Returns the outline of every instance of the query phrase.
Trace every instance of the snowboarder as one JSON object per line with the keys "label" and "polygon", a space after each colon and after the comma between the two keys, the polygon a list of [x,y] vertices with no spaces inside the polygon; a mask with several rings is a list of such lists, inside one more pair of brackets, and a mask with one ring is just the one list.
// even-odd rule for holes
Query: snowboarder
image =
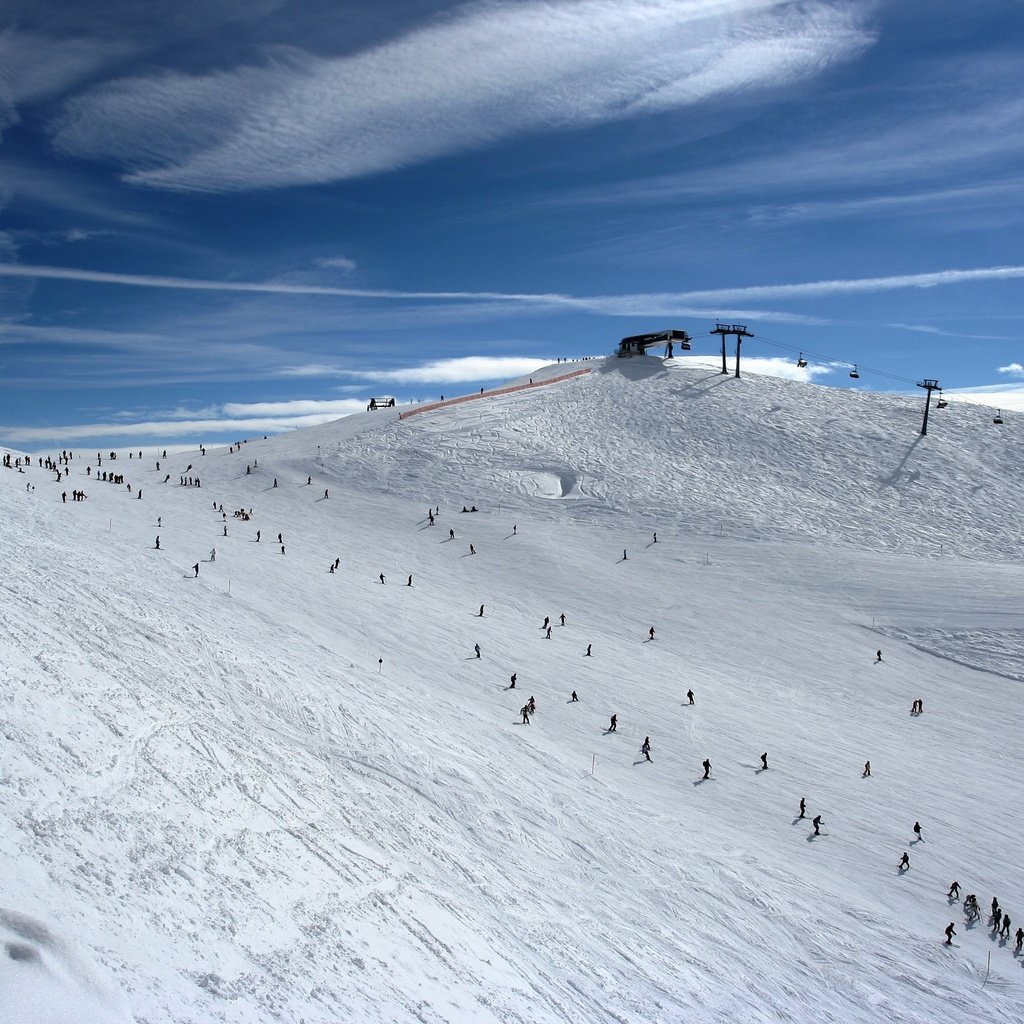
{"label": "snowboarder", "polygon": [[805,798],[801,798],[799,806],[799,819],[804,819],[805,815],[806,807]]}
{"label": "snowboarder", "polygon": [[641,753],[643,753],[647,761],[651,761],[650,754],[650,740],[648,735],[644,741],[641,747]]}
{"label": "snowboarder", "polygon": [[277,539],[279,544],[283,543],[283,533],[279,532]]}
{"label": "snowboarder", "polygon": [[517,535],[517,527],[514,523],[512,532],[514,536]]}
{"label": "snowboarder", "polygon": [[953,937],[956,935],[954,924],[954,922],[950,922],[945,930],[946,940],[944,944],[951,945]]}
{"label": "snowboarder", "polygon": [[901,860],[897,868],[902,872],[909,869],[910,865],[909,856],[908,852],[904,852],[902,856]]}
{"label": "snowboarder", "polygon": [[870,760],[865,762],[862,774],[862,777],[871,777],[871,765]]}
{"label": "snowboarder", "polygon": [[921,840],[922,836],[922,829],[919,821],[915,821],[913,828],[917,840]]}
{"label": "snowboarder", "polygon": [[528,705],[524,705],[521,709],[522,719],[522,724],[530,724],[529,711]]}
{"label": "snowboarder", "polygon": [[608,732],[617,732],[617,714],[613,714],[610,718],[610,722]]}
{"label": "snowboarder", "polygon": [[709,759],[705,759],[702,764],[704,771],[703,779],[709,779],[710,773],[712,767],[711,763]]}
{"label": "snowboarder", "polygon": [[575,690],[573,690],[571,694],[570,702],[578,702],[578,698],[577,694]]}
{"label": "snowboarder", "polygon": [[951,884],[947,896],[951,898],[959,898],[960,884],[954,880]]}
{"label": "snowboarder", "polygon": [[510,677],[510,688],[515,688],[517,681],[517,673],[514,672]]}
{"label": "snowboarder", "polygon": [[476,658],[480,660],[481,654],[481,649],[479,644],[475,644],[474,647]]}
{"label": "snowboarder", "polygon": [[765,751],[760,757],[761,760],[762,770],[767,770],[768,766],[767,759],[768,757]]}
{"label": "snowboarder", "polygon": [[592,644],[588,643],[587,648],[585,654],[585,656],[589,657],[592,656]]}

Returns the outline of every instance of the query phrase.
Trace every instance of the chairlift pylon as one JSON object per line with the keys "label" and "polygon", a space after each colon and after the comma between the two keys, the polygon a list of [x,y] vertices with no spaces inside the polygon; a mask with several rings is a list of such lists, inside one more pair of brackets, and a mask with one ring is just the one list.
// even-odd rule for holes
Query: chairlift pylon
{"label": "chairlift pylon", "polygon": [[855,363],[853,369],[850,371],[849,376],[852,379],[859,379],[859,373],[857,369],[857,365]]}
{"label": "chairlift pylon", "polygon": [[807,360],[803,356],[801,351],[796,364],[798,368],[805,368],[807,365]]}

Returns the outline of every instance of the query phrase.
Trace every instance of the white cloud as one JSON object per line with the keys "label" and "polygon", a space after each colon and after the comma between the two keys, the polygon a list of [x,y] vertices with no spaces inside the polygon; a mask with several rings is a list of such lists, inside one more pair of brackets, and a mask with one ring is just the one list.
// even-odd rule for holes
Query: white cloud
{"label": "white cloud", "polygon": [[346,375],[374,382],[401,384],[451,383],[491,381],[526,375],[554,361],[550,358],[496,357],[473,356],[435,360],[418,366],[384,371],[346,371]]}
{"label": "white cloud", "polygon": [[321,268],[342,270],[345,273],[352,273],[357,267],[356,261],[350,258],[341,256],[316,259],[316,265]]}
{"label": "white cloud", "polygon": [[[808,361],[807,366],[799,367],[795,358],[749,356],[744,353],[741,357],[741,373],[749,373],[807,382],[812,382],[818,378],[835,372],[835,365]],[[675,355],[674,364],[708,368],[720,369],[721,365],[720,356],[712,355]],[[728,373],[732,373],[735,365],[734,350],[727,350]]]}
{"label": "white cloud", "polygon": [[[837,279],[791,284],[758,285],[674,293],[648,293],[596,296],[576,296],[554,293],[508,293],[484,291],[435,292],[347,288],[300,283],[227,281],[117,273],[14,263],[0,263],[0,276],[77,281],[100,284],[169,289],[407,300],[466,301],[470,302],[495,301],[543,307],[552,310],[560,308],[614,315],[709,315],[708,309],[695,309],[694,303],[710,304],[718,315],[740,315],[740,311],[726,308],[726,304],[753,299],[793,298],[814,298],[840,294],[872,293],[913,288],[922,289],[985,281],[1010,281],[1024,278],[1024,265],[1015,265],[968,269],[953,269],[922,273],[870,278]],[[760,310],[746,310],[749,317],[800,319],[797,315]]]}
{"label": "white cloud", "polygon": [[294,400],[279,402],[241,403],[226,403],[223,407],[223,413],[230,417],[271,417],[324,416],[330,419],[335,419],[365,410],[365,399],[344,399],[342,400]]}
{"label": "white cloud", "polygon": [[968,388],[944,389],[943,393],[947,400],[958,400],[968,403],[994,407],[1004,410],[1024,412],[1024,385],[1014,384],[993,384]]}
{"label": "white cloud", "polygon": [[516,4],[474,3],[376,48],[340,58],[324,58],[282,48],[269,53],[264,64],[199,75],[171,73],[110,83],[70,102],[54,134],[58,148],[82,156],[120,161],[131,169],[126,179],[136,184],[184,190],[237,190],[334,181],[402,167],[528,131],[574,128],[682,107],[741,90],[762,90],[814,74],[863,50],[873,39],[860,23],[864,5],[855,2],[793,3],[782,0],[536,0]]}
{"label": "white cloud", "polygon": [[1017,362],[1015,362],[998,368],[998,373],[1016,376],[1024,376],[1024,366]]}

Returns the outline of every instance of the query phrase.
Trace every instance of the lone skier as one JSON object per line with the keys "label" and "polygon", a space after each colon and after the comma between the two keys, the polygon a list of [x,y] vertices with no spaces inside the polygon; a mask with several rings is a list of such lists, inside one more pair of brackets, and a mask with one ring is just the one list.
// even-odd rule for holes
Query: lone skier
{"label": "lone skier", "polygon": [[617,714],[613,714],[610,718],[610,722],[608,732],[617,732]]}
{"label": "lone skier", "polygon": [[649,736],[647,736],[644,741],[641,747],[641,752],[644,754],[646,761],[651,762],[650,753],[651,748]]}
{"label": "lone skier", "polygon": [[820,835],[820,827],[822,823],[822,819],[821,815],[817,815],[812,819],[812,823],[814,830],[814,835],[816,836]]}
{"label": "lone skier", "polygon": [[710,773],[712,767],[711,763],[709,759],[705,759],[702,764],[704,771],[703,779],[709,779]]}

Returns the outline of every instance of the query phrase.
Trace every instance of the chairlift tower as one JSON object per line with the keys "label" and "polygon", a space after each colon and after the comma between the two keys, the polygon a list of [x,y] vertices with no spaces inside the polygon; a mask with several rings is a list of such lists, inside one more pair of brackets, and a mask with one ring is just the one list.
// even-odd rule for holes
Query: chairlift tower
{"label": "chairlift tower", "polygon": [[932,392],[937,390],[942,391],[938,381],[934,379],[926,379],[917,384],[918,387],[925,389],[927,393],[922,426],[920,432],[922,436],[927,435],[929,412]]}
{"label": "chairlift tower", "polygon": [[736,335],[736,349],[735,378],[740,378],[740,345],[743,337],[754,337],[744,325],[716,323],[716,328],[709,333],[721,335],[722,341],[721,353],[722,361],[721,374],[727,374],[726,355],[726,336]]}

